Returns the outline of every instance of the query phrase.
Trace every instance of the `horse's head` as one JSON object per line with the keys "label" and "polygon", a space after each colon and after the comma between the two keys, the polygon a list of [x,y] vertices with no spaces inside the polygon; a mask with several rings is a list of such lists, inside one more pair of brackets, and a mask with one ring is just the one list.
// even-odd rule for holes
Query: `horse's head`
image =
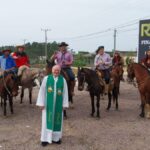
{"label": "horse's head", "polygon": [[118,74],[120,77],[123,73],[123,70],[121,66],[117,65],[116,65],[112,67],[112,72],[114,72]]}
{"label": "horse's head", "polygon": [[6,87],[5,87],[7,92],[13,96],[17,96],[18,94],[19,87],[18,86],[18,80],[16,75],[14,74],[9,74],[5,77],[4,81],[5,79],[4,83],[5,82]]}
{"label": "horse's head", "polygon": [[78,68],[78,73],[77,77],[78,81],[78,90],[81,91],[84,89],[85,77],[85,73],[83,67],[82,69]]}
{"label": "horse's head", "polygon": [[52,68],[55,64],[54,60],[46,60],[46,70],[47,74],[51,74],[52,72]]}
{"label": "horse's head", "polygon": [[126,79],[130,82],[132,82],[134,79],[135,75],[133,65],[133,63],[129,63],[131,64],[128,64],[127,69],[127,75],[128,79]]}

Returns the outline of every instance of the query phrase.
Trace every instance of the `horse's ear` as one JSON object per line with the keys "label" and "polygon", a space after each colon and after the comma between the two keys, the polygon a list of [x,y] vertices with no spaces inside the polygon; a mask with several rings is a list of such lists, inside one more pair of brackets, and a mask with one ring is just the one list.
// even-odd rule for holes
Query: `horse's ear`
{"label": "horse's ear", "polygon": [[46,58],[46,62],[48,65],[50,61],[47,59]]}

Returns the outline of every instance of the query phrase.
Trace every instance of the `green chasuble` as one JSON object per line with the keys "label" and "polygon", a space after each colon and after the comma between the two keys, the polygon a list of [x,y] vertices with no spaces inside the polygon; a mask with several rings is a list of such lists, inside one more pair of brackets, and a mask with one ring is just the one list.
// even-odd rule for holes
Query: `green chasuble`
{"label": "green chasuble", "polygon": [[[56,93],[54,93],[54,86],[55,82],[53,76],[54,75],[49,75],[47,79],[47,88],[46,86],[47,92],[47,96],[46,115],[47,125],[47,129],[49,129],[53,131],[59,131],[57,132],[61,131],[62,123],[62,119],[63,103],[63,87],[64,85],[63,78],[60,74],[58,77],[58,79],[56,83]],[[54,94],[56,94],[56,99],[54,99]]]}

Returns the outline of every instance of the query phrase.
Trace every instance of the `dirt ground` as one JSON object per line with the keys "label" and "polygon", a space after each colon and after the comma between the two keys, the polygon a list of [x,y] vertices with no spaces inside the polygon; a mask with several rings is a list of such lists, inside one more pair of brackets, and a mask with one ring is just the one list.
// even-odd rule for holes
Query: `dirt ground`
{"label": "dirt ground", "polygon": [[38,89],[34,89],[33,102],[32,106],[29,104],[28,97],[28,93],[27,93],[23,104],[19,104],[20,101],[18,96],[14,101],[14,115],[10,115],[9,108],[8,111],[8,116],[4,117],[2,114],[2,110],[0,107],[0,150],[43,150],[41,149],[50,150],[142,150],[150,150],[150,120],[146,119],[139,118],[140,108],[140,104],[139,95],[137,89],[131,85],[125,83],[121,83],[121,94],[119,97],[119,111],[116,111],[113,106],[109,112],[105,111],[107,104],[107,97],[105,97],[105,100],[101,100],[101,119],[91,118],[89,114],[90,114],[91,110],[90,99],[88,92],[84,91],[80,92],[76,90],[76,94],[74,98],[74,103],[75,109],[68,109],[68,119],[64,121],[64,129],[62,143],[61,145],[56,145],[52,144],[45,148],[41,147],[40,142],[41,118],[41,113],[39,109],[35,106],[37,95]]}

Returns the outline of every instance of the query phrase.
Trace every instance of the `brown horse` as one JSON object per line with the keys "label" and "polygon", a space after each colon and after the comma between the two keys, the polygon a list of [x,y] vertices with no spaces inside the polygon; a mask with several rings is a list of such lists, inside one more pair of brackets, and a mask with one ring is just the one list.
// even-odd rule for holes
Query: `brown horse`
{"label": "brown horse", "polygon": [[[61,69],[61,74],[66,80],[68,88],[68,89],[69,103],[70,101],[73,106],[73,94],[72,94],[74,90],[74,87],[71,86],[71,82],[66,72],[64,71],[66,70]],[[47,75],[52,73],[52,68],[55,64],[54,61],[50,60],[51,61],[47,60],[46,63],[47,61],[46,68]],[[64,112],[64,116],[67,117],[66,110]]]}
{"label": "brown horse", "polygon": [[[111,107],[111,102],[113,97],[113,101],[116,105],[116,110],[118,110],[118,99],[120,84],[120,74],[118,72],[118,68],[115,67],[115,69],[114,67],[110,73],[110,80],[109,85],[107,90],[109,91],[107,91],[108,95],[108,104],[107,109],[108,111]],[[97,74],[103,79],[104,79],[104,72],[101,70],[96,69]],[[106,90],[105,91],[106,93]],[[103,93],[102,94],[103,96]]]}
{"label": "brown horse", "polygon": [[23,67],[18,68],[21,70],[19,70],[20,72],[20,77],[19,77],[21,88],[21,99],[20,103],[23,103],[24,91],[26,88],[28,89],[29,93],[29,103],[32,104],[32,94],[34,83],[35,85],[34,81],[38,75],[39,72],[37,71],[32,71],[32,69],[27,67],[22,66]]}
{"label": "brown horse", "polygon": [[141,101],[141,112],[140,116],[143,117],[145,116],[145,114],[144,110],[145,106],[148,106],[146,105],[150,106],[150,73],[143,65],[136,63],[131,63],[130,66],[127,71],[128,71],[128,79],[129,77],[130,81],[133,81],[134,77],[136,78],[138,87],[140,93]]}
{"label": "brown horse", "polygon": [[114,76],[114,73],[116,77],[115,78],[117,77],[117,79],[115,83],[117,84],[118,87],[119,85],[118,90],[119,95],[120,93],[120,81],[123,80],[123,75],[124,71],[122,67],[123,66],[118,65],[114,65],[112,68],[111,72]]}
{"label": "brown horse", "polygon": [[18,83],[17,76],[13,73],[4,73],[4,74],[0,79],[0,91],[1,101],[1,105],[2,107],[4,102],[4,113],[5,117],[7,115],[6,108],[7,103],[7,99],[9,100],[10,110],[13,115],[13,97],[18,95]]}

